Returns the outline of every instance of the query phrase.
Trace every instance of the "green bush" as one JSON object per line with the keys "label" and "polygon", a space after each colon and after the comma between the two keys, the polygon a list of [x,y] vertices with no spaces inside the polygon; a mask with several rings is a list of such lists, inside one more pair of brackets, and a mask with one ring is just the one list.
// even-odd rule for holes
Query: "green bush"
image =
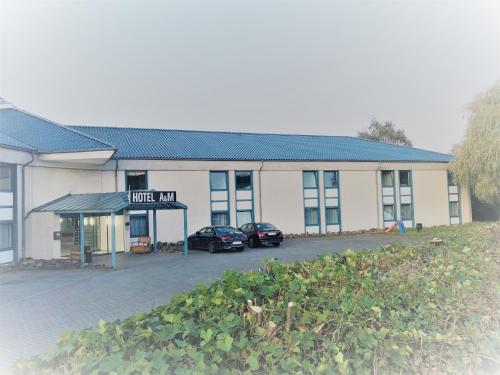
{"label": "green bush", "polygon": [[[411,246],[387,245],[377,251],[324,255],[319,260],[282,264],[267,261],[263,271],[243,273],[227,270],[222,278],[207,287],[200,286],[147,313],[138,313],[122,321],[110,322],[100,321],[97,328],[60,335],[56,350],[16,364],[14,371],[19,374],[35,373],[40,374],[68,373],[87,374],[215,374],[242,373],[270,374],[293,373],[303,374],[334,373],[376,374],[383,373],[490,373],[500,362],[499,292],[500,224],[481,225],[473,224],[443,230],[440,234],[445,243],[439,247],[426,242]],[[290,331],[286,330],[287,304],[295,301]],[[263,309],[261,314],[254,314],[247,309],[247,299]]]}

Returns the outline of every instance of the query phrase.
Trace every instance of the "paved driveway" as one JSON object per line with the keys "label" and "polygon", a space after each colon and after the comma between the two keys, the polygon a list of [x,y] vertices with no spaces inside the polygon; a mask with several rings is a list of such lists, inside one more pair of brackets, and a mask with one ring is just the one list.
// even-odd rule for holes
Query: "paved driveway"
{"label": "paved driveway", "polygon": [[401,237],[397,235],[360,235],[286,240],[280,248],[245,249],[244,253],[224,253],[210,254],[200,251],[191,251],[190,256],[160,254],[150,255],[120,254],[118,258],[119,270],[68,270],[0,272],[0,373],[5,372],[15,359],[36,354],[55,344],[58,333],[67,330],[77,330],[96,325],[99,319],[112,320],[126,317],[138,311],[146,311],[156,306],[168,303],[171,297],[202,283],[206,284],[220,276],[224,270],[230,268],[241,271],[258,269],[263,258],[275,257],[282,262],[316,258],[318,254],[349,249],[376,248],[385,243],[397,241],[411,241],[412,237]]}

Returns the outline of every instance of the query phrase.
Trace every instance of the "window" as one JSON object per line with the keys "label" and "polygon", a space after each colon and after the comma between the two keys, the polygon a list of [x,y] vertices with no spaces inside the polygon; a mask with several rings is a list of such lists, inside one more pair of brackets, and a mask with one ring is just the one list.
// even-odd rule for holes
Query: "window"
{"label": "window", "polygon": [[317,172],[315,171],[304,171],[303,174],[303,180],[304,188],[312,188],[317,189],[318,185]]}
{"label": "window", "polygon": [[401,219],[406,221],[413,220],[411,204],[401,204]]}
{"label": "window", "polygon": [[326,224],[329,225],[337,225],[339,224],[339,220],[338,209],[337,207],[333,208],[334,207],[328,207],[325,209],[326,215]]}
{"label": "window", "polygon": [[148,220],[147,215],[143,214],[145,215],[131,215],[130,218],[130,237],[135,237],[148,236],[149,233],[148,228]]}
{"label": "window", "polygon": [[318,208],[314,207],[306,207],[305,210],[305,225],[308,226],[318,226],[319,224],[319,213]]}
{"label": "window", "polygon": [[12,248],[13,245],[12,240],[12,224],[10,223],[0,223],[0,249],[8,249]]}
{"label": "window", "polygon": [[238,211],[236,215],[237,217],[237,226],[241,226],[241,225],[249,223],[253,221],[252,218],[252,211]]}
{"label": "window", "polygon": [[451,171],[447,171],[448,186],[456,186],[457,184],[457,180],[455,176],[453,175]]}
{"label": "window", "polygon": [[400,186],[405,187],[407,187],[411,185],[411,176],[410,171],[399,171],[399,176]]}
{"label": "window", "polygon": [[211,190],[227,190],[227,173],[225,172],[210,172],[210,182]]}
{"label": "window", "polygon": [[212,224],[212,225],[216,225],[227,226],[228,224],[228,213],[226,212],[212,212],[211,218]]}
{"label": "window", "polygon": [[459,207],[458,202],[450,202],[449,205],[450,213],[450,217],[454,217],[453,218],[461,216],[459,214]]}
{"label": "window", "polygon": [[238,171],[235,173],[236,177],[236,190],[251,190],[252,186],[252,172],[248,171]]}
{"label": "window", "polygon": [[324,174],[324,182],[325,188],[338,188],[338,171],[325,171]]}
{"label": "window", "polygon": [[11,167],[4,166],[0,166],[0,191],[12,191],[12,181],[11,183],[12,178]]}
{"label": "window", "polygon": [[273,225],[269,223],[259,223],[261,224],[256,224],[257,229],[260,230],[277,230],[277,228]]}
{"label": "window", "polygon": [[382,171],[382,186],[385,187],[393,187],[393,171]]}
{"label": "window", "polygon": [[384,221],[390,221],[395,220],[394,210],[394,206],[392,205],[384,205],[383,207],[383,211]]}
{"label": "window", "polygon": [[127,171],[126,174],[126,190],[146,190],[148,189],[147,182],[147,172],[145,171]]}

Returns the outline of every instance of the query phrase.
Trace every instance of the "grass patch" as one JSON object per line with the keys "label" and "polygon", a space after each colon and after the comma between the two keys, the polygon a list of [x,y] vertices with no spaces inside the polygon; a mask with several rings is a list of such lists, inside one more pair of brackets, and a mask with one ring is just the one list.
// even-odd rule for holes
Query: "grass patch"
{"label": "grass patch", "polygon": [[[200,286],[147,313],[139,313],[121,321],[110,322],[100,321],[97,328],[60,335],[55,350],[16,364],[14,372],[18,374],[50,374],[67,373],[90,374],[171,374],[213,374],[244,373],[267,374],[297,373],[306,374],[330,373],[353,374],[404,373],[439,374],[489,373],[500,367],[500,286],[500,225],[496,223],[437,228],[431,233],[444,239],[444,245],[434,246],[427,241],[410,245],[387,245],[376,251],[324,255],[320,259],[289,264],[265,263],[264,271],[243,273],[227,270],[222,278],[208,286]],[[291,329],[287,330],[287,307],[289,302],[295,302],[290,321]],[[247,299],[263,310],[260,314],[252,313],[247,306]]]}

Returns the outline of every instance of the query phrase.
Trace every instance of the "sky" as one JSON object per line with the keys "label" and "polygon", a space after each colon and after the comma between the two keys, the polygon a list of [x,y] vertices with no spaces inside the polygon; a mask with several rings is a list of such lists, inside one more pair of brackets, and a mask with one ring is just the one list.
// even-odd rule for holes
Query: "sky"
{"label": "sky", "polygon": [[467,123],[467,105],[479,93],[500,78],[500,1],[238,1],[48,1],[0,0],[0,96],[22,109],[65,124],[99,125],[183,129],[335,135],[355,135],[369,126],[371,119],[389,120],[404,129],[416,147],[446,152],[462,139]]}

